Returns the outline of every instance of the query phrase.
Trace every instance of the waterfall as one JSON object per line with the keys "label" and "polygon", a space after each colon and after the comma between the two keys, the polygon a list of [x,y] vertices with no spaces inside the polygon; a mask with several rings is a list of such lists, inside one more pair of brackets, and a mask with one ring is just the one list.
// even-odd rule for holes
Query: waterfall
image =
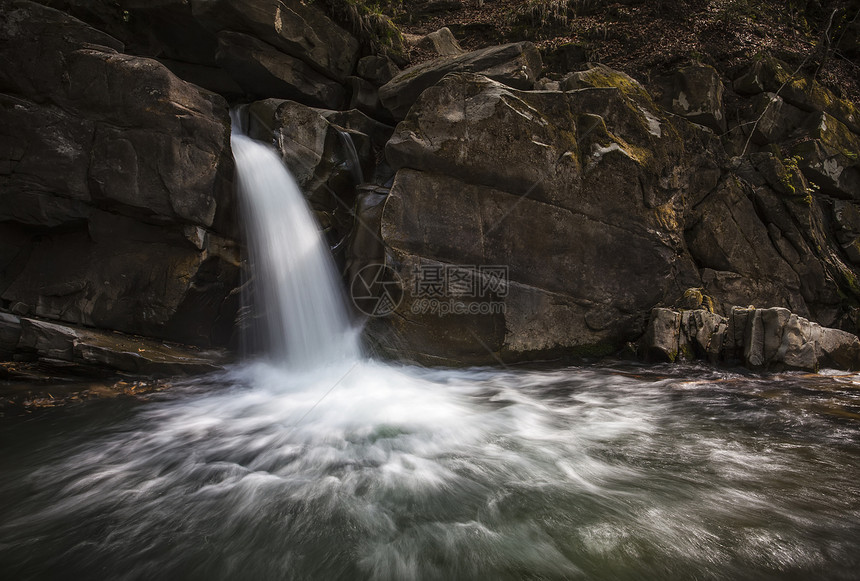
{"label": "waterfall", "polygon": [[318,226],[297,184],[276,152],[270,147],[243,135],[235,115],[231,142],[235,160],[243,222],[248,241],[254,291],[253,300],[262,342],[267,356],[292,368],[311,369],[358,357],[357,334],[350,324],[343,290],[332,258]]}

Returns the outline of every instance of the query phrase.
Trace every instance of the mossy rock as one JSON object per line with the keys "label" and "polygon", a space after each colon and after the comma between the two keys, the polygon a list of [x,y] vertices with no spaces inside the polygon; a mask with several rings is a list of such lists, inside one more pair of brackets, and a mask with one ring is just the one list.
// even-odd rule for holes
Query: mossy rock
{"label": "mossy rock", "polygon": [[773,57],[765,54],[758,57],[747,73],[734,82],[734,89],[741,94],[758,94],[764,92],[776,93],[787,102],[805,111],[822,111],[828,113],[843,123],[853,132],[860,133],[860,110],[851,102],[838,98],[816,81],[800,74],[795,75],[788,65]]}
{"label": "mossy rock", "polygon": [[713,298],[703,293],[703,288],[689,288],[684,293],[683,297],[675,303],[676,308],[683,310],[705,310],[710,313],[714,313],[714,303]]}
{"label": "mossy rock", "polygon": [[626,95],[643,99],[647,102],[652,102],[650,96],[640,83],[625,73],[610,68],[602,64],[597,64],[586,70],[570,73],[561,81],[561,89],[567,91],[590,87],[601,88],[614,87],[619,89]]}

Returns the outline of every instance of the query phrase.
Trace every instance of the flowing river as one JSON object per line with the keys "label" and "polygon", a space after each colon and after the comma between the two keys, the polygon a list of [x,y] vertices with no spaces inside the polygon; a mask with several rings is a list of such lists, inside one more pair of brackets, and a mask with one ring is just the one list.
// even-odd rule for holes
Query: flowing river
{"label": "flowing river", "polygon": [[364,361],[301,374],[266,363],[246,364],[221,375],[199,378],[138,401],[106,400],[3,421],[0,469],[0,566],[7,578],[246,579],[856,579],[860,566],[860,376],[744,375],[691,367],[642,367],[623,365],[602,368],[429,370]]}

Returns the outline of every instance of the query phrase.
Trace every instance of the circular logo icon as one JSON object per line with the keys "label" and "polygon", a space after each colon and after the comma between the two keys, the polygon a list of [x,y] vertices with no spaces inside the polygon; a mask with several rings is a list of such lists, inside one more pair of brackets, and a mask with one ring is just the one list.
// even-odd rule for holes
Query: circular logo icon
{"label": "circular logo icon", "polygon": [[392,313],[399,305],[403,297],[403,292],[400,278],[394,270],[383,264],[370,264],[358,271],[351,281],[350,292],[353,304],[362,313],[371,317],[383,317]]}

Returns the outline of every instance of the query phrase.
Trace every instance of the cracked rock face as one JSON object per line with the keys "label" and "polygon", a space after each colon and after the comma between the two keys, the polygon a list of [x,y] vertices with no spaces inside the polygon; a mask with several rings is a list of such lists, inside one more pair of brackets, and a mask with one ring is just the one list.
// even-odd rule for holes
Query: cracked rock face
{"label": "cracked rock face", "polygon": [[[768,152],[754,152],[730,162],[712,128],[694,115],[668,117],[636,80],[601,65],[565,76],[558,91],[523,91],[473,73],[451,73],[421,95],[386,147],[387,158],[398,172],[382,214],[381,231],[387,263],[401,278],[406,295],[393,316],[372,326],[386,348],[430,361],[482,363],[564,355],[596,355],[612,352],[642,334],[652,306],[674,303],[687,287],[702,287],[719,314],[727,315],[736,304],[783,308],[827,326],[850,325],[847,308],[857,286],[851,266],[858,238],[853,197],[835,187],[833,193],[842,198],[837,205],[827,192],[813,195],[810,166],[800,157],[781,159]],[[470,277],[478,289],[491,285],[480,265],[505,267],[505,286],[487,294],[427,296],[427,274],[458,279]],[[820,112],[831,131],[812,140],[838,152],[853,148],[853,135],[834,118]],[[691,86],[696,76],[705,76],[713,97],[720,92],[711,70],[698,70],[682,75]],[[713,113],[721,106],[716,98],[708,106]]]}
{"label": "cracked rock face", "polygon": [[182,81],[155,60],[122,54],[122,43],[63,13],[31,2],[18,0],[0,3],[0,58],[5,64],[0,74],[0,205],[0,297],[15,313],[207,345],[228,342],[239,297],[230,296],[238,281],[238,250],[232,239],[236,230],[231,186],[232,160],[229,144],[229,120],[226,104],[221,98]]}
{"label": "cracked rock face", "polygon": [[[422,95],[387,146],[388,159],[399,169],[382,217],[382,237],[388,249],[388,262],[404,282],[406,296],[390,323],[409,350],[430,360],[485,361],[488,351],[509,360],[559,353],[601,354],[614,351],[618,344],[642,332],[642,313],[677,291],[677,285],[700,280],[692,260],[683,247],[683,227],[675,215],[684,176],[678,172],[683,156],[679,135],[645,97],[618,88],[588,86],[568,92],[521,92],[477,74],[452,74]],[[474,277],[478,295],[461,295],[455,302],[500,305],[484,315],[432,312],[432,298],[419,293],[426,274],[441,269],[449,278]],[[480,297],[480,288],[489,282],[481,266],[505,266],[506,285]]]}

